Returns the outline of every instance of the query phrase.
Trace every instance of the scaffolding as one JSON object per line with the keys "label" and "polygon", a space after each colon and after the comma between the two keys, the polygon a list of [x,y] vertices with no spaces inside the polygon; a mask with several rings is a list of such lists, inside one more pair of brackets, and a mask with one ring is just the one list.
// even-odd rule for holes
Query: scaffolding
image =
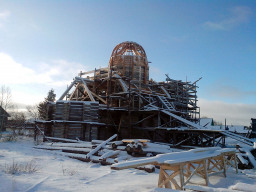
{"label": "scaffolding", "polygon": [[[166,75],[166,81],[158,82],[149,79],[149,70],[148,61],[145,50],[138,44],[134,42],[124,42],[117,45],[114,49],[111,55],[108,67],[79,73],[74,79],[61,96],[57,102],[49,107],[49,122],[56,121],[64,123],[76,123],[72,120],[67,118],[60,118],[58,115],[67,113],[66,117],[70,116],[70,112],[71,114],[82,118],[78,118],[81,125],[76,126],[78,131],[80,126],[81,131],[77,136],[82,133],[85,134],[91,133],[90,129],[95,126],[101,129],[102,135],[108,136],[116,132],[120,138],[146,138],[157,141],[170,142],[171,135],[164,135],[164,130],[170,130],[173,128],[185,127],[189,129],[198,129],[202,128],[197,123],[200,117],[200,109],[197,105],[197,83],[201,78],[194,82],[175,80]],[[83,117],[87,114],[92,113],[90,108],[80,108],[83,106],[89,105],[88,102],[97,103],[97,107],[96,112],[92,116],[98,116],[92,121]],[[66,107],[65,110],[58,107],[67,105],[71,108]],[[77,106],[78,110],[72,111],[71,107]],[[53,131],[49,131],[50,136],[54,136]],[[61,138],[67,132],[63,131]],[[75,101],[81,103],[73,105]],[[61,114],[57,110],[64,110]],[[82,138],[88,138],[84,134]],[[49,128],[55,125],[48,125]],[[74,127],[74,125],[70,126],[65,127]]]}

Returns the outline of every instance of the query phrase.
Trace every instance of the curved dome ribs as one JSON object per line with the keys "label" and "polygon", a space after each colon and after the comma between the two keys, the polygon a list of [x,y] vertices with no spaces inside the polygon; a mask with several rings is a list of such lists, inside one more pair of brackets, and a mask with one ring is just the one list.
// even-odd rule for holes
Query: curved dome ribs
{"label": "curved dome ribs", "polygon": [[112,53],[111,57],[119,55],[132,55],[144,57],[146,58],[146,54],[144,49],[143,48],[143,47],[138,44],[134,42],[124,42],[119,44],[114,48],[114,49]]}
{"label": "curved dome ribs", "polygon": [[134,80],[140,83],[142,82],[143,83],[147,84],[149,79],[149,71],[148,62],[147,58],[146,53],[142,46],[134,42],[127,41],[117,45],[112,52],[109,64],[110,69],[111,68],[118,73],[121,77],[125,77],[129,79]]}

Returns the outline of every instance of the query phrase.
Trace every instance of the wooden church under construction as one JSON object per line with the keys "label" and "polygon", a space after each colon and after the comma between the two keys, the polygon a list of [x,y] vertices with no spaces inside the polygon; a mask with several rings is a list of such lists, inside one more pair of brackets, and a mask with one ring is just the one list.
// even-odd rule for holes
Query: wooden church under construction
{"label": "wooden church under construction", "polygon": [[[89,141],[93,139],[105,139],[116,133],[118,134],[118,139],[129,138],[142,138],[160,142],[167,142],[176,145],[182,144],[212,146],[224,141],[220,133],[216,131],[203,132],[199,129],[203,127],[197,124],[200,117],[200,109],[197,105],[197,84],[198,80],[194,82],[186,82],[179,80],[175,80],[166,75],[166,80],[162,82],[157,82],[149,78],[149,70],[150,68],[146,53],[142,46],[134,42],[127,41],[119,44],[115,47],[112,53],[107,67],[79,73],[57,101],[48,105],[48,120],[37,122],[44,125],[46,136],[74,139]],[[219,141],[215,140],[219,137]]]}

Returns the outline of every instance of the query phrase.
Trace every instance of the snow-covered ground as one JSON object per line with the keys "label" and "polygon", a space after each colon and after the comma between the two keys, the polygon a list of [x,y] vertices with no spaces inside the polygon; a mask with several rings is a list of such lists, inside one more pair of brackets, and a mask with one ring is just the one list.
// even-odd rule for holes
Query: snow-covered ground
{"label": "snow-covered ground", "polygon": [[[134,191],[143,191],[147,192],[158,191],[157,189],[158,175],[159,171],[157,168],[155,173],[148,173],[142,170],[132,169],[121,170],[119,171],[110,169],[110,166],[103,166],[99,164],[83,162],[60,155],[60,153],[52,151],[47,151],[33,148],[34,144],[33,139],[29,137],[19,137],[18,141],[6,142],[0,142],[0,192],[34,192],[38,191],[43,192],[50,191],[59,192],[57,191],[65,192],[74,191],[78,192],[101,191],[107,192]],[[210,187],[234,189],[244,191],[256,192],[256,170],[240,170],[237,175],[231,167],[227,174],[227,179],[220,175],[210,177]],[[12,165],[13,163],[24,164],[30,162],[33,166],[36,165],[37,172],[27,173],[22,172],[14,174],[10,174],[5,172],[8,166]]]}

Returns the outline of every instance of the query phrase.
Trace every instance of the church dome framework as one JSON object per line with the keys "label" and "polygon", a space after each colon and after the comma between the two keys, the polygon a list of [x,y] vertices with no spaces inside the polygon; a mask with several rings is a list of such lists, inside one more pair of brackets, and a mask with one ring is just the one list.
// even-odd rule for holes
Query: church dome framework
{"label": "church dome framework", "polygon": [[145,50],[142,46],[135,42],[130,41],[126,41],[119,44],[113,49],[109,63],[109,68],[110,68],[118,73],[121,77],[125,77],[131,80],[147,84],[149,80],[149,69],[148,62]]}

